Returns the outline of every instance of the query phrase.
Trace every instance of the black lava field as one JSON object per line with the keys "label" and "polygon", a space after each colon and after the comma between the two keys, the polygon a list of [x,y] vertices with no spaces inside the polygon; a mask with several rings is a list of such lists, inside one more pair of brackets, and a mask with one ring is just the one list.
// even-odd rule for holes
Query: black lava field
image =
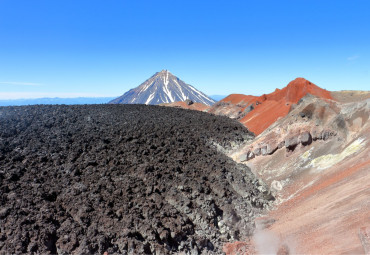
{"label": "black lava field", "polygon": [[221,152],[254,137],[241,124],[228,118],[195,111],[156,106],[134,105],[93,105],[67,106],[63,105],[37,106],[0,107],[0,254],[20,253],[55,254],[104,254],[171,254],[175,253],[194,254],[221,254],[223,243],[242,239],[252,233],[254,216],[262,211],[272,198],[264,189],[264,184],[257,180],[248,167],[236,163]]}

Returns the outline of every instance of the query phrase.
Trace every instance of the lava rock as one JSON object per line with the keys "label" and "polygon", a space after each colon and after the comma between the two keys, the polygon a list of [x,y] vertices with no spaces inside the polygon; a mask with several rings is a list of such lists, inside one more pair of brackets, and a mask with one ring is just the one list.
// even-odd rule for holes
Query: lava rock
{"label": "lava rock", "polygon": [[[228,118],[195,111],[155,106],[135,105],[90,105],[68,106],[64,105],[40,106],[0,107],[0,153],[1,157],[0,176],[0,217],[1,221],[0,242],[0,254],[26,253],[47,254],[94,254],[106,252],[110,254],[146,254],[197,253],[220,254],[224,243],[232,240],[244,239],[253,232],[253,219],[269,202],[261,191],[261,185],[247,166],[236,163],[217,149],[228,150],[254,136],[238,122]],[[222,222],[222,228],[218,228],[218,222]]]}
{"label": "lava rock", "polygon": [[191,105],[195,103],[191,100],[190,99],[186,99],[185,102],[187,105]]}

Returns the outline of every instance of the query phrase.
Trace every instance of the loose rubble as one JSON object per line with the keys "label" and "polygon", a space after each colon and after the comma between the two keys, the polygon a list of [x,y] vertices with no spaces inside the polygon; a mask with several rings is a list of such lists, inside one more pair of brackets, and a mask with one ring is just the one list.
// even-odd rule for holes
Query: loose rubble
{"label": "loose rubble", "polygon": [[0,107],[0,253],[69,254],[104,254],[164,254],[184,252],[194,254],[220,254],[224,243],[237,240],[242,240],[253,232],[253,217],[264,209],[273,198],[263,183],[255,177],[247,166],[235,162],[217,150],[212,144],[216,143],[226,150],[253,137],[241,124],[228,118],[195,111],[155,106],[131,105],[91,105],[87,106],[48,106]]}

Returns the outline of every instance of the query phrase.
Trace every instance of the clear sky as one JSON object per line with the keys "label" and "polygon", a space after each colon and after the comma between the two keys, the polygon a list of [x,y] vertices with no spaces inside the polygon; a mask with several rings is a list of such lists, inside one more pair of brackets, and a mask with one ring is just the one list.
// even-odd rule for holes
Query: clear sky
{"label": "clear sky", "polygon": [[156,72],[167,69],[183,80],[209,95],[237,93],[258,95],[271,92],[276,88],[281,88],[296,77],[303,77],[328,90],[370,90],[370,1],[349,0],[345,1],[315,0],[270,1],[256,0],[224,1],[178,0],[135,0],[0,0],[0,99],[58,96],[63,97],[88,96],[118,96],[130,89],[139,85]]}

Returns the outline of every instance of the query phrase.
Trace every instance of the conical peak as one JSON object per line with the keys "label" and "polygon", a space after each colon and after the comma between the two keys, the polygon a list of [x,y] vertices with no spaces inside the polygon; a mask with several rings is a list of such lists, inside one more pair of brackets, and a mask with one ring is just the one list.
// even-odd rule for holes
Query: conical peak
{"label": "conical peak", "polygon": [[167,69],[164,69],[158,73],[161,74],[168,74],[166,73],[171,74]]}
{"label": "conical peak", "polygon": [[332,99],[330,92],[326,90],[319,87],[313,83],[303,78],[299,77],[289,83],[286,88],[285,88],[281,91],[285,94],[286,100],[292,102],[292,103],[296,103],[303,97],[308,93],[319,97],[322,98],[328,99]]}
{"label": "conical peak", "polygon": [[156,73],[154,77],[168,81],[169,79],[173,79],[173,77],[176,77],[166,69],[164,69],[161,71]]}
{"label": "conical peak", "polygon": [[128,103],[132,104],[136,103],[143,104],[155,104],[168,103],[178,101],[184,101],[188,98],[194,102],[199,102],[208,105],[214,104],[214,100],[208,97],[203,93],[190,85],[187,84],[172,74],[166,69],[157,72],[151,77],[137,87],[130,90],[124,94],[120,97],[113,101],[113,103]]}
{"label": "conical peak", "polygon": [[304,81],[308,81],[308,80],[302,77],[298,77],[292,81],[302,81],[300,82]]}
{"label": "conical peak", "polygon": [[304,78],[300,77],[299,77],[295,79],[288,84],[288,86],[306,86],[312,84],[311,82]]}

